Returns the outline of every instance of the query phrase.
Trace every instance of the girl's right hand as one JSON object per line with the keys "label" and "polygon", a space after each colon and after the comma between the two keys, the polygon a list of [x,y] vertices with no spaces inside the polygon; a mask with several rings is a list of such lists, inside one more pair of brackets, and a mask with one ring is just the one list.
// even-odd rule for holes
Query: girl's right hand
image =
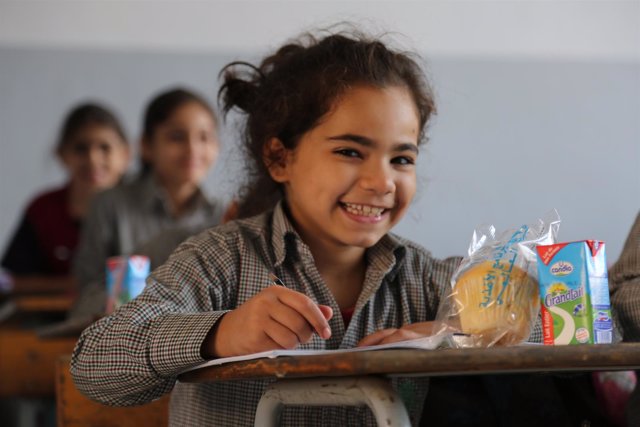
{"label": "girl's right hand", "polygon": [[323,339],[328,339],[331,335],[328,321],[334,314],[329,306],[319,305],[302,293],[280,286],[269,286],[236,309],[224,315],[212,329],[202,346],[203,355],[217,358],[248,354],[276,349],[294,349],[300,344],[307,343],[315,332]]}

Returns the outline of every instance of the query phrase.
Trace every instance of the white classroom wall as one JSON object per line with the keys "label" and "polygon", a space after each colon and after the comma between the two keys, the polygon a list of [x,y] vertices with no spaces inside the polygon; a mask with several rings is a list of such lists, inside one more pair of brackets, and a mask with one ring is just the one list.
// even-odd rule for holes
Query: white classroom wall
{"label": "white classroom wall", "polygon": [[[431,141],[420,157],[420,194],[397,231],[423,244],[439,257],[464,253],[475,224],[492,222],[503,228],[534,220],[555,206],[564,220],[559,234],[562,240],[597,238],[607,241],[610,262],[616,259],[639,206],[640,194],[640,1],[279,1],[0,1],[0,250],[4,248],[25,204],[38,190],[62,183],[63,175],[50,153],[61,117],[72,104],[87,98],[103,100],[119,112],[133,140],[138,133],[141,110],[152,92],[176,84],[191,86],[214,100],[219,67],[234,59],[256,59],[304,29],[346,20],[356,22],[375,32],[390,31],[397,43],[420,52],[427,59],[427,69],[438,98],[439,113],[431,127]],[[230,199],[242,170],[240,160],[232,155],[237,133],[230,127],[223,129],[225,148],[222,160],[206,184],[211,193]]]}

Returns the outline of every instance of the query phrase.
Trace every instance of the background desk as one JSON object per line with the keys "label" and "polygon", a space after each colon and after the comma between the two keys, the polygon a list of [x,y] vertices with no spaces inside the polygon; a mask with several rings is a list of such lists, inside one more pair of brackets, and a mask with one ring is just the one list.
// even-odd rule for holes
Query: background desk
{"label": "background desk", "polygon": [[9,318],[0,323],[0,382],[0,397],[54,397],[54,367],[55,361],[59,355],[71,353],[77,340],[77,336],[50,338],[41,338],[36,331],[43,325],[60,321],[72,303],[72,297],[63,295],[22,295],[11,298],[11,313]]}
{"label": "background desk", "polygon": [[38,314],[43,313],[67,313],[72,307],[74,299],[68,295],[29,295],[27,296],[18,296],[13,299],[17,311],[21,313],[34,313]]}
{"label": "background desk", "polygon": [[69,370],[70,364],[70,355],[58,357],[56,364],[56,398],[58,427],[134,427],[143,426],[164,427],[168,425],[168,415],[170,395],[168,394],[157,400],[143,405],[127,407],[116,407],[103,405],[86,397],[76,388]]}

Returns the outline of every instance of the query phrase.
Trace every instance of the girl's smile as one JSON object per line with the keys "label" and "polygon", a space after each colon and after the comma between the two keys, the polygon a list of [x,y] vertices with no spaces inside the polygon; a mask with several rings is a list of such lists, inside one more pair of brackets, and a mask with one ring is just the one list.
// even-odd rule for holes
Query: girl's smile
{"label": "girl's smile", "polygon": [[362,204],[340,202],[340,204],[344,209],[355,221],[363,222],[367,222],[374,223],[382,220],[384,215],[389,209],[383,207],[379,207]]}
{"label": "girl's smile", "polygon": [[303,135],[295,149],[287,151],[283,161],[271,166],[272,178],[284,184],[288,209],[298,231],[309,246],[324,250],[352,247],[362,250],[373,245],[401,219],[414,196],[416,183],[415,167],[418,151],[419,121],[414,102],[406,87],[375,88],[368,86],[356,86],[342,95],[328,114],[321,118],[318,125]]}

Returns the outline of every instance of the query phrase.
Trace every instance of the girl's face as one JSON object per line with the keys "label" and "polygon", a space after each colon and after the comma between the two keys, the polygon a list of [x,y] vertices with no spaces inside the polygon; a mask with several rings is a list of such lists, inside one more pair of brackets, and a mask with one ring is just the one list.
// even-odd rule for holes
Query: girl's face
{"label": "girl's face", "polygon": [[155,175],[163,185],[174,186],[181,186],[186,184],[199,185],[216,159],[219,151],[219,146],[214,121],[210,113],[202,106],[196,102],[188,102],[177,108],[166,121],[156,126],[151,139],[143,141],[142,150],[145,160],[151,164]]}
{"label": "girl's face", "polygon": [[108,126],[97,124],[91,124],[83,127],[74,133],[71,139],[65,143],[58,154],[69,173],[72,184],[86,191],[93,192],[109,188],[117,183],[126,170],[129,160],[129,151],[128,146],[114,129]]}
{"label": "girl's face", "polygon": [[416,187],[416,162],[418,154],[419,120],[415,105],[407,89],[403,87],[376,88],[367,86],[357,86],[344,94],[317,126],[303,135],[295,149],[286,153],[283,161],[270,167],[272,177],[284,185],[287,204],[296,228],[308,245],[328,249],[343,247],[367,248],[373,245],[403,217],[415,193]]}

